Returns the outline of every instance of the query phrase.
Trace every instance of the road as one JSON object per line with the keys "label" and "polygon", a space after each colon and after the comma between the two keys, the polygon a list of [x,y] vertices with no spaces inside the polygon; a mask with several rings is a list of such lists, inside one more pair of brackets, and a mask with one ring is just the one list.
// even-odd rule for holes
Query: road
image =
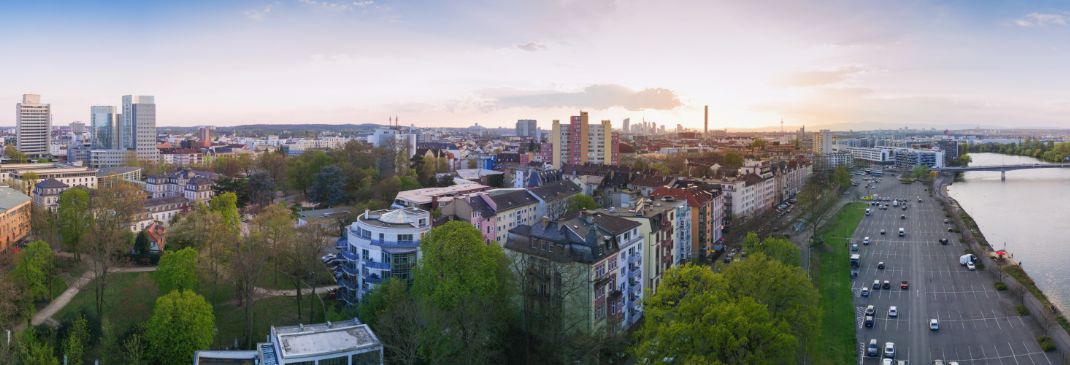
{"label": "road", "polygon": [[[865,357],[865,347],[870,339],[876,339],[883,352],[884,342],[895,342],[896,360],[907,360],[909,364],[932,364],[934,360],[956,361],[960,364],[1061,364],[1056,354],[1043,353],[1034,339],[1044,333],[1031,317],[1018,315],[1009,292],[995,291],[992,277],[960,266],[958,261],[967,246],[958,241],[958,234],[949,233],[944,222],[945,215],[938,202],[925,191],[926,184],[901,184],[895,176],[887,175],[871,191],[883,197],[907,198],[909,208],[905,211],[890,205],[886,211],[870,205],[873,214],[863,219],[851,240],[859,243],[862,260],[858,276],[852,284],[856,306],[857,332],[861,364],[879,364],[883,357]],[[865,328],[863,314],[867,305],[876,306],[876,319],[873,328]],[[892,286],[889,290],[872,290],[873,280],[888,280]],[[930,319],[937,319],[941,325],[939,331],[931,331],[928,324]],[[898,306],[898,318],[889,318],[889,306]],[[873,292],[868,298],[859,296],[862,287],[869,287]],[[909,289],[901,290],[898,283],[903,280],[909,281]],[[899,227],[905,228],[905,237],[897,237]],[[863,238],[869,236],[872,244],[862,245]],[[941,245],[939,238],[948,238],[948,245]],[[877,268],[879,261],[887,266],[882,270]],[[887,230],[885,235],[880,234],[881,229]]]}

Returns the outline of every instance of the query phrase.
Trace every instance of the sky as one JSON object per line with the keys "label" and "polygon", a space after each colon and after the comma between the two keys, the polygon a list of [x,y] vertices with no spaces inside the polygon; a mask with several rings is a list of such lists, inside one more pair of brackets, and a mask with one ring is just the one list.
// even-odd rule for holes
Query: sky
{"label": "sky", "polygon": [[[610,120],[618,127],[625,118],[701,129],[704,104],[710,107],[711,128],[743,129],[776,126],[843,129],[914,127],[1070,127],[1070,3],[1054,1],[868,1],[846,0],[810,1],[547,0],[527,1],[309,0],[153,1],[0,1],[0,99],[15,105],[23,93],[36,93],[52,105],[55,125],[88,120],[91,105],[117,105],[125,93],[156,96],[158,126],[227,125],[262,123],[384,123],[396,115],[402,125],[460,127],[473,125],[513,127],[518,119],[538,119],[540,128],[587,110],[592,120]],[[0,125],[14,125],[14,113],[0,116]]]}

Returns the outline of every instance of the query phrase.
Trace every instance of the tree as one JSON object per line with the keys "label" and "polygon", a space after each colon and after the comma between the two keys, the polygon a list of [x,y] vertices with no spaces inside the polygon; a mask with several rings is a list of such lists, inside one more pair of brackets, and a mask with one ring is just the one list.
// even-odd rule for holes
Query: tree
{"label": "tree", "polygon": [[33,191],[37,182],[38,182],[39,178],[38,173],[31,171],[22,174],[21,179],[23,183],[23,191],[26,195],[33,196]]}
{"label": "tree", "polygon": [[125,363],[131,365],[139,365],[148,364],[147,358],[149,357],[145,353],[145,345],[141,335],[139,334],[133,334],[128,339],[123,342],[123,348]]}
{"label": "tree", "polygon": [[424,307],[420,306],[409,293],[407,284],[401,280],[391,278],[378,285],[364,297],[358,308],[358,318],[364,319],[374,327],[384,346],[388,363],[409,364],[416,364],[420,362],[419,343],[420,330],[426,322],[427,312]]}
{"label": "tree", "polygon": [[796,267],[801,265],[801,251],[797,246],[788,240],[784,239],[771,237],[759,242],[756,234],[750,231],[744,240],[743,247],[749,253],[763,253],[768,257],[776,260],[783,264]]}
{"label": "tree", "polygon": [[211,306],[203,297],[189,290],[178,290],[165,295],[157,299],[151,316],[146,324],[145,333],[145,339],[149,346],[149,357],[159,364],[188,364],[195,351],[208,348],[212,343],[215,332],[215,320]]}
{"label": "tree", "polygon": [[152,277],[156,283],[161,293],[168,293],[174,290],[196,290],[198,286],[197,265],[198,252],[190,246],[177,251],[166,251],[160,260],[156,271],[152,273]]}
{"label": "tree", "polygon": [[724,290],[728,284],[724,278],[707,267],[684,265],[666,270],[656,295],[651,296],[644,306],[645,324],[636,332],[637,342],[632,351],[640,364],[660,363],[669,357],[682,364],[747,364],[792,363],[797,341],[788,331],[786,324],[773,318],[767,309],[750,297],[733,298]]}
{"label": "tree", "polygon": [[148,256],[151,249],[151,240],[146,230],[143,230],[138,232],[135,239],[133,249],[134,254],[138,260],[144,262]]}
{"label": "tree", "polygon": [[92,270],[95,277],[94,284],[95,305],[98,316],[102,316],[104,311],[104,299],[107,286],[109,270],[115,265],[117,258],[128,251],[132,242],[131,237],[130,225],[136,215],[144,211],[144,194],[139,187],[131,183],[121,182],[96,190],[90,199],[90,207],[93,219],[88,242],[87,253],[91,256]]}
{"label": "tree", "polygon": [[836,188],[841,190],[846,188],[850,186],[851,182],[850,173],[847,168],[847,167],[843,165],[839,165],[833,170],[832,175],[832,181]]}
{"label": "tree", "polygon": [[236,246],[233,250],[232,259],[230,263],[231,275],[237,287],[239,303],[243,308],[244,322],[244,334],[246,345],[251,347],[254,341],[253,332],[254,313],[252,309],[256,285],[261,276],[265,264],[271,261],[279,262],[272,260],[271,253],[279,252],[279,247],[293,239],[294,223],[290,210],[284,206],[276,204],[267,207],[253,218],[249,226],[249,234],[237,240]]}
{"label": "tree", "polygon": [[32,301],[42,301],[51,299],[51,283],[54,264],[53,252],[50,246],[43,241],[38,240],[31,243],[19,252],[15,266],[11,273],[13,277],[25,291]]}
{"label": "tree", "polygon": [[236,206],[240,208],[246,206],[250,199],[250,190],[248,178],[240,177],[231,177],[223,176],[214,183],[212,189],[216,196],[229,192],[236,195]]}
{"label": "tree", "polygon": [[333,162],[329,155],[322,151],[314,150],[310,150],[295,158],[290,159],[291,163],[286,169],[288,183],[293,189],[298,190],[307,195],[309,189],[312,185],[315,176],[320,170]]}
{"label": "tree", "polygon": [[4,151],[4,155],[14,163],[26,163],[28,160],[27,156],[21,152],[17,150],[16,146],[8,144],[10,145],[5,146]]}
{"label": "tree", "polygon": [[60,235],[59,224],[55,215],[45,207],[34,205],[31,206],[30,217],[31,232],[34,239],[43,240],[54,246],[58,247],[62,245],[62,238]]}
{"label": "tree", "polygon": [[240,229],[241,219],[237,206],[237,195],[232,192],[226,192],[212,198],[209,203],[210,209],[221,214],[225,226],[232,231],[236,232]]}
{"label": "tree", "polygon": [[[323,263],[319,261],[319,256],[328,246],[328,242],[322,228],[316,224],[307,224],[296,230],[296,238],[281,243],[281,250],[275,254],[275,258],[278,262],[280,273],[286,276],[297,293],[296,297],[298,320],[302,318],[301,304],[303,295],[302,290],[306,287],[311,288],[313,298],[317,298],[315,294],[315,278],[323,272]],[[309,320],[313,319],[310,306]]]}
{"label": "tree", "polygon": [[32,328],[29,328],[20,336],[18,354],[19,361],[15,363],[31,365],[59,365],[59,360],[54,354],[54,349],[51,343],[37,339]]}
{"label": "tree", "polygon": [[249,175],[248,182],[248,187],[249,203],[258,207],[262,207],[272,203],[275,193],[276,184],[269,174],[264,172],[256,172]]}
{"label": "tree", "polygon": [[63,351],[69,363],[76,364],[83,363],[84,359],[85,348],[89,339],[88,323],[84,315],[79,315],[73,322],[68,332],[67,337],[63,342]]}
{"label": "tree", "polygon": [[593,197],[583,194],[576,194],[569,198],[567,208],[567,212],[572,213],[584,210],[597,209],[599,206]]}
{"label": "tree", "polygon": [[734,298],[751,297],[758,303],[765,306],[774,319],[789,325],[795,338],[805,341],[817,329],[821,314],[816,289],[804,270],[797,265],[786,264],[771,258],[762,253],[748,255],[748,258],[727,268],[723,273],[727,285],[725,289],[726,293]]}
{"label": "tree", "polygon": [[343,188],[346,184],[345,177],[337,166],[331,165],[323,168],[315,175],[314,180],[310,188],[309,195],[310,200],[318,203],[327,205],[329,207],[343,202],[347,200],[346,194]]}
{"label": "tree", "polygon": [[84,189],[76,187],[65,191],[60,195],[57,212],[60,234],[65,250],[75,254],[75,259],[80,260],[81,254],[89,227],[91,221],[89,202],[90,200],[88,191]]}
{"label": "tree", "polygon": [[264,172],[274,186],[283,186],[286,181],[287,158],[285,154],[275,151],[270,151],[262,154],[257,157],[256,164],[257,167]]}
{"label": "tree", "polygon": [[220,278],[226,275],[228,269],[224,264],[229,258],[232,252],[233,243],[239,239],[238,232],[229,229],[223,222],[222,215],[218,212],[213,211],[203,204],[196,204],[193,209],[176,223],[168,233],[168,246],[177,248],[186,247],[194,247],[202,256],[198,261],[201,266],[199,271],[211,285],[212,291],[211,297],[212,301],[218,303],[220,291]]}
{"label": "tree", "polygon": [[23,297],[24,293],[15,280],[9,276],[11,274],[0,274],[0,323],[11,323],[20,317],[27,305],[23,303]]}
{"label": "tree", "polygon": [[505,331],[510,309],[511,279],[507,261],[500,246],[495,244],[485,245],[479,231],[471,225],[463,222],[453,221],[433,229],[425,235],[420,244],[423,256],[415,271],[412,292],[417,302],[425,304],[430,315],[420,339],[421,352],[429,363],[491,363],[498,355],[501,348],[499,341]]}

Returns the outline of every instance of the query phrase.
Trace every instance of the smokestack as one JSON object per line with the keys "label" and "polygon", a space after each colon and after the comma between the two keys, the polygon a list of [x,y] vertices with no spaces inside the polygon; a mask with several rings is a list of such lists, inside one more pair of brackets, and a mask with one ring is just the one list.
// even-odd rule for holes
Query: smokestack
{"label": "smokestack", "polygon": [[708,105],[704,105],[704,134],[708,134]]}

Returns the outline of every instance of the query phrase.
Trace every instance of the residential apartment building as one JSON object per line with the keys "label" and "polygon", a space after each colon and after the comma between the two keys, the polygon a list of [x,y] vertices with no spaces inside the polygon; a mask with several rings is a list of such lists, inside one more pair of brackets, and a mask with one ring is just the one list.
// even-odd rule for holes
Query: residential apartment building
{"label": "residential apartment building", "polygon": [[214,193],[213,186],[215,182],[214,180],[207,178],[198,176],[190,179],[186,182],[183,192],[183,196],[189,201],[194,202],[206,203],[214,197]]}
{"label": "residential apartment building", "polygon": [[558,120],[553,121],[550,139],[552,150],[552,166],[559,169],[564,164],[580,165],[590,163],[594,164],[615,165],[619,162],[619,134],[613,133],[611,121],[603,120],[600,125],[589,125],[588,112],[581,112],[579,116],[571,116],[569,124],[561,124]]}
{"label": "residential apartment building", "polygon": [[675,242],[676,235],[675,230],[677,219],[676,213],[681,206],[687,206],[682,202],[665,202],[636,197],[635,204],[627,208],[612,208],[600,210],[601,212],[630,220],[640,224],[638,228],[644,244],[642,261],[643,281],[644,292],[655,295],[663,273],[674,265],[674,250],[677,246]]}
{"label": "residential apartment building", "polygon": [[205,160],[204,155],[200,150],[189,148],[161,148],[159,151],[159,162],[176,166],[185,167],[189,167],[202,164]]}
{"label": "residential apartment building", "polygon": [[571,181],[557,181],[544,184],[537,187],[533,187],[528,189],[531,194],[538,202],[538,204],[535,215],[538,217],[546,217],[550,219],[557,219],[563,216],[566,212],[571,198],[582,192],[580,187]]}
{"label": "residential apartment building", "polygon": [[825,154],[817,154],[813,156],[813,161],[814,169],[818,171],[830,171],[840,166],[844,166],[848,168],[852,168],[854,159],[853,155],[845,151],[838,151]]}
{"label": "residential apartment building", "polygon": [[739,219],[751,217],[773,207],[776,200],[776,181],[771,173],[760,173],[750,172],[736,178],[727,180],[721,183],[726,195],[726,205],[730,207],[728,219]]}
{"label": "residential apartment building", "polygon": [[52,117],[50,104],[41,103],[40,95],[32,94],[23,94],[21,102],[16,104],[16,146],[18,151],[30,157],[47,157],[50,153],[49,148],[52,137],[51,128]]}
{"label": "residential apartment building", "polygon": [[533,138],[537,137],[538,132],[537,125],[537,121],[532,119],[524,119],[516,121],[516,135],[519,137],[526,137]]}
{"label": "residential apartment building", "polygon": [[170,196],[172,197],[151,198],[144,201],[145,210],[150,221],[160,222],[165,227],[169,227],[174,220],[179,216],[189,211],[191,207],[191,201],[182,196]]}
{"label": "residential apartment building", "polygon": [[419,245],[423,235],[431,229],[431,217],[429,212],[413,208],[387,210],[365,211],[346,230],[344,238],[337,245],[341,250],[340,256],[346,261],[342,266],[343,275],[337,280],[343,290],[337,295],[348,304],[356,304],[358,300],[387,278],[392,278],[412,282],[412,272],[421,256]]}
{"label": "residential apartment building", "polygon": [[505,246],[506,253],[517,263],[514,273],[519,276],[521,304],[524,310],[540,320],[534,326],[561,326],[574,329],[576,333],[597,336],[608,333],[624,333],[642,317],[644,238],[639,231],[640,223],[601,212],[582,212],[559,220],[542,220],[532,225],[521,225],[510,230]]}
{"label": "residential apartment building", "polygon": [[784,161],[776,161],[771,164],[775,178],[775,193],[774,202],[782,202],[793,197],[800,192],[814,171],[814,165],[801,158]]}
{"label": "residential apartment building", "polygon": [[30,231],[31,205],[31,198],[15,189],[4,186],[0,186],[0,252],[6,251],[13,245],[26,238]]}
{"label": "residential apartment building", "polygon": [[504,244],[510,230],[520,225],[532,225],[538,217],[538,200],[525,189],[498,189],[457,198],[441,208],[443,216],[450,217],[469,222],[479,230],[483,236],[485,243],[496,242],[500,245]]}
{"label": "residential apartment building", "polygon": [[[146,180],[145,190],[148,194],[148,198],[156,198],[178,196],[186,196],[190,181],[195,178],[202,178],[214,183],[220,176],[214,172],[186,169],[174,172],[150,176]],[[189,200],[198,200],[197,192],[204,192],[199,190],[205,181],[201,180],[191,191],[194,199]],[[211,183],[208,186],[210,191]],[[209,195],[207,199],[212,198]]]}
{"label": "residential apartment building", "polygon": [[49,178],[34,185],[33,194],[33,204],[38,207],[42,208],[54,213],[58,210],[58,201],[61,194],[65,191],[70,188],[70,186],[53,178]]}
{"label": "residential apartment building", "polygon": [[[683,237],[678,233],[678,237],[686,240],[676,242],[679,259],[687,260],[693,258],[698,258],[711,252],[714,240],[714,229],[721,230],[720,220],[715,223],[714,206],[714,197],[712,193],[695,186],[685,188],[660,187],[651,193],[651,197],[655,199],[670,199],[686,202],[689,209],[687,216],[689,220],[689,233]],[[679,252],[681,248],[686,248],[687,253]],[[683,227],[677,226],[678,230]]]}
{"label": "residential apartment building", "polygon": [[814,133],[813,142],[813,154],[828,154],[832,152],[832,138],[830,130],[823,129],[818,132]]}

